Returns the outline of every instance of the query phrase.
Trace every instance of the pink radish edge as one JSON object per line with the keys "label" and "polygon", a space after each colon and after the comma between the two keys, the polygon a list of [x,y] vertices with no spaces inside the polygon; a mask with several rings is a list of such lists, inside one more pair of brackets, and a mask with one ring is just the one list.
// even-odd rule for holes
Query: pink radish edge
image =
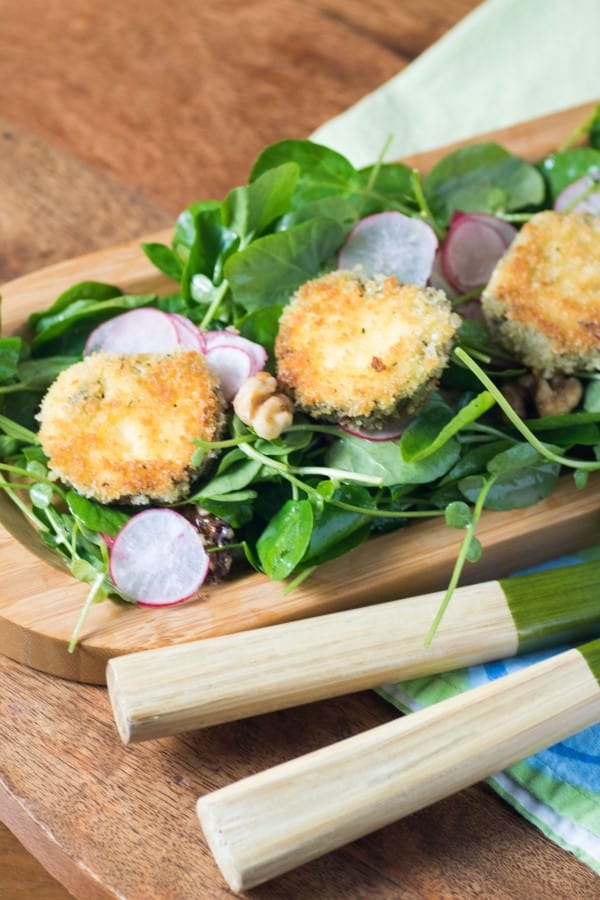
{"label": "pink radish edge", "polygon": [[441,249],[441,264],[443,277],[460,293],[465,293],[487,283],[496,264],[504,254],[516,232],[509,224],[486,214],[476,214],[459,213],[454,215],[449,230]]}
{"label": "pink radish edge", "polygon": [[200,534],[186,518],[174,510],[165,508],[153,508],[137,513],[120,530],[114,539],[110,553],[110,575],[117,589],[139,605],[157,607],[172,606],[193,598],[204,582],[209,569],[209,559]]}
{"label": "pink radish edge", "polygon": [[381,429],[372,429],[342,424],[338,426],[344,431],[352,436],[375,442],[381,442],[395,440],[401,436],[409,420],[409,416],[400,418],[387,420],[383,425]]}
{"label": "pink radish edge", "polygon": [[202,332],[205,348],[204,353],[208,354],[215,348],[223,346],[234,347],[242,350],[248,354],[252,361],[252,370],[250,374],[253,375],[262,370],[267,362],[267,353],[263,346],[240,335],[237,331],[226,329],[215,331],[206,331]]}
{"label": "pink radish edge", "polygon": [[253,358],[246,350],[239,346],[223,344],[209,348],[205,354],[205,358],[209,368],[219,379],[223,396],[228,403],[232,401],[244,382],[256,372]]}
{"label": "pink radish edge", "polygon": [[[600,215],[600,183],[599,176],[589,175],[585,176],[570,184],[561,191],[555,200],[554,207],[555,211],[562,211],[566,209],[576,212],[588,212],[594,215]],[[588,194],[588,192],[596,183],[596,188]]]}

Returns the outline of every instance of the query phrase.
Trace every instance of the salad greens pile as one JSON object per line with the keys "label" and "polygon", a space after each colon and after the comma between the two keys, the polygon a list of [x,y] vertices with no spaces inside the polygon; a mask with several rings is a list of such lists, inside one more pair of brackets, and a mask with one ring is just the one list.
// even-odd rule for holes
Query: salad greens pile
{"label": "salad greens pile", "polygon": [[[367,215],[392,209],[426,221],[442,242],[454,211],[489,213],[518,225],[539,210],[550,208],[564,187],[600,168],[600,115],[598,111],[577,133],[586,145],[566,145],[533,165],[494,143],[477,144],[449,153],[425,176],[403,163],[381,163],[358,171],[340,154],[306,140],[287,140],[268,147],[255,162],[247,184],[234,189],[222,200],[195,202],[178,217],[171,245],[144,243],[143,250],[155,266],[175,282],[170,295],[126,295],[116,286],[94,282],[79,283],[62,294],[49,308],[30,317],[31,339],[0,337],[0,485],[76,578],[91,584],[87,604],[118,595],[110,579],[107,539],[115,535],[134,511],[124,506],[107,507],[77,494],[49,477],[48,462],[37,439],[35,415],[42,395],[61,370],[79,360],[88,334],[100,323],[124,311],[145,305],[185,315],[202,328],[218,329],[231,326],[269,351],[268,367],[273,372],[273,347],[282,308],[300,284],[336,266],[336,255],[355,222]],[[235,530],[240,557],[274,580],[288,579],[286,590],[302,581],[318,565],[344,554],[374,534],[391,530],[422,517],[443,516],[449,526],[465,530],[446,603],[466,561],[477,559],[482,551],[474,531],[483,509],[508,510],[535,503],[552,492],[563,469],[572,469],[580,487],[590,471],[600,468],[600,382],[588,373],[582,408],[569,414],[522,420],[507,402],[498,386],[525,373],[523,367],[498,351],[482,323],[466,317],[459,331],[457,345],[438,389],[412,417],[399,440],[371,441],[299,415],[277,440],[262,440],[232,414],[228,438],[212,444],[197,443],[195,463],[208,451],[220,451],[216,463],[188,500],[228,522]],[[458,312],[470,296],[453,298]]]}

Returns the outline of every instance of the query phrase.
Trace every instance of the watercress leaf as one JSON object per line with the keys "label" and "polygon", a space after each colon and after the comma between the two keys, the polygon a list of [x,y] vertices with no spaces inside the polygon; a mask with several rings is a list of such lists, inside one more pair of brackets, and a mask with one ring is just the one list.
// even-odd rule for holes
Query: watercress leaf
{"label": "watercress leaf", "polygon": [[441,484],[448,484],[472,474],[481,474],[486,471],[489,461],[500,453],[514,445],[514,440],[506,438],[493,441],[467,449],[456,463],[443,478]]}
{"label": "watercress leaf", "polygon": [[356,186],[360,184],[356,171],[352,165],[344,156],[324,146],[308,140],[285,140],[267,147],[259,156],[251,170],[250,181],[253,182],[265,172],[284,163],[294,162],[299,166],[300,176],[291,205],[293,209],[329,196],[339,194],[350,194]]}
{"label": "watercress leaf", "polygon": [[38,482],[31,485],[29,491],[29,495],[33,506],[38,509],[45,509],[51,505],[53,497],[53,490],[51,485],[46,482]]}
{"label": "watercress leaf", "polygon": [[156,306],[156,294],[146,294],[144,295],[120,295],[111,299],[98,301],[84,299],[72,302],[69,306],[53,314],[39,319],[36,326],[37,333],[31,344],[32,353],[38,355],[42,349],[44,354],[69,355],[77,356],[81,353],[91,330],[102,322],[119,313],[143,306]]}
{"label": "watercress leaf", "polygon": [[557,197],[565,187],[596,170],[600,170],[600,149],[589,147],[580,147],[551,154],[539,162],[539,168],[548,186],[549,202],[551,206]]}
{"label": "watercress leaf", "polygon": [[202,503],[206,498],[219,498],[223,495],[246,488],[255,479],[262,468],[262,462],[243,457],[244,459],[230,467],[225,471],[217,475],[206,483],[190,498],[190,502]]}
{"label": "watercress leaf", "polygon": [[488,142],[465,147],[448,154],[432,168],[423,181],[426,199],[435,217],[446,225],[455,209],[470,212],[497,212],[499,208],[500,190],[504,199],[503,207],[508,211],[541,204],[545,194],[545,184],[540,172],[532,165],[513,155],[498,144]]}
{"label": "watercress leaf", "polygon": [[121,289],[113,285],[94,281],[84,281],[74,285],[62,293],[50,307],[45,310],[33,313],[29,317],[30,326],[37,326],[38,322],[48,316],[52,316],[64,310],[74,302],[81,300],[101,302],[123,295]]}
{"label": "watercress leaf", "polygon": [[46,389],[64,369],[73,364],[78,358],[71,356],[57,356],[25,360],[19,364],[17,372],[18,383],[14,386],[20,389],[37,390],[41,391]]}
{"label": "watercress leaf", "polygon": [[227,196],[223,205],[223,220],[227,227],[240,236],[245,242],[259,235],[278,218],[286,213],[295,190],[300,172],[298,164],[292,162],[287,162],[266,171],[247,185],[235,188]]}
{"label": "watercress leaf", "polygon": [[4,415],[0,415],[0,430],[9,437],[22,443],[35,445],[39,443],[39,439],[36,433],[28,429],[12,419]]}
{"label": "watercress leaf", "polygon": [[219,497],[218,499],[208,498],[203,502],[203,508],[227,522],[234,529],[239,529],[251,522],[254,516],[254,507],[253,502],[255,498],[255,492],[248,491],[246,492],[240,492],[241,496],[234,501],[229,502],[227,497]]}
{"label": "watercress leaf", "polygon": [[467,546],[466,553],[466,558],[467,562],[475,563],[480,560],[482,553],[482,546],[480,540],[476,536],[472,535]]}
{"label": "watercress leaf", "polygon": [[279,319],[284,306],[278,305],[271,305],[259,308],[250,313],[237,322],[238,330],[242,336],[264,347],[268,355],[270,361],[274,360],[274,345],[278,333]]}
{"label": "watercress leaf", "polygon": [[[548,496],[555,487],[559,476],[560,468],[556,463],[542,462],[536,465],[522,466],[517,465],[513,468],[507,468],[497,476],[486,497],[485,508],[497,510],[505,510],[523,508],[538,502]],[[461,480],[458,485],[462,493],[470,502],[475,502],[488,477],[473,475]]]}
{"label": "watercress leaf", "polygon": [[585,391],[583,403],[583,409],[587,412],[600,413],[600,380],[591,380],[588,384]]}
{"label": "watercress leaf", "polygon": [[338,222],[347,233],[357,221],[359,214],[354,203],[342,196],[328,196],[310,203],[306,203],[281,217],[277,224],[276,231],[282,231],[314,218],[327,218]]}
{"label": "watercress leaf", "polygon": [[73,491],[69,491],[66,495],[66,500],[69,510],[77,522],[94,532],[105,534],[113,538],[128,520],[131,516],[116,508],[103,505],[82,496]]}
{"label": "watercress leaf", "polygon": [[193,203],[180,214],[176,222],[172,242],[173,249],[182,261],[186,261],[196,236],[196,216],[201,212],[205,210],[220,210],[221,206],[221,202],[217,200],[207,200]]}
{"label": "watercress leaf", "polygon": [[345,435],[333,443],[326,453],[326,464],[332,467],[382,478],[382,485],[389,486],[400,484],[422,484],[437,480],[446,473],[457,460],[460,454],[460,448],[456,439],[451,439],[436,451],[423,460],[408,462],[403,458],[398,441],[373,442],[349,435]]}
{"label": "watercress leaf", "polygon": [[418,204],[414,191],[413,169],[405,164],[397,162],[371,166],[359,170],[357,182],[361,185],[364,200],[361,210],[361,217],[391,209],[409,213],[418,211]]}
{"label": "watercress leaf", "polygon": [[306,500],[288,500],[263,531],[256,544],[257,553],[262,567],[266,574],[274,580],[282,580],[290,574],[303,557],[310,540],[313,523],[313,512],[311,504]]}
{"label": "watercress leaf", "polygon": [[23,347],[23,342],[21,338],[17,337],[5,337],[0,339],[0,383],[14,378],[17,374],[17,368]]}
{"label": "watercress leaf", "polygon": [[19,446],[17,441],[13,438],[3,434],[0,437],[0,459],[6,459],[16,454]]}
{"label": "watercress leaf", "polygon": [[585,488],[589,479],[589,473],[583,470],[578,469],[573,472],[573,477],[575,485],[579,490]]}
{"label": "watercress leaf", "polygon": [[[547,427],[543,431],[543,437],[545,442],[549,443],[562,448],[569,448],[576,445],[585,446],[593,446],[600,443],[600,426],[596,423],[575,423],[570,425],[566,422],[559,424],[556,428]],[[568,415],[563,418],[568,418]]]}
{"label": "watercress leaf", "polygon": [[522,442],[515,445],[497,454],[488,462],[487,469],[490,474],[495,475],[515,472],[540,463],[543,459],[537,450],[528,443]]}
{"label": "watercress leaf", "polygon": [[[327,560],[333,559],[341,554],[341,547],[347,548],[348,539],[352,540],[352,546],[356,546],[352,536],[356,535],[360,544],[364,538],[364,533],[370,530],[371,518],[366,514],[338,508],[330,503],[326,503],[320,514],[316,516],[309,544],[306,553],[302,559],[303,564],[317,565]],[[374,507],[374,502],[367,489],[358,485],[340,485],[334,492],[332,498],[352,505],[368,509]]]}
{"label": "watercress leaf", "polygon": [[201,209],[195,216],[194,240],[190,248],[188,257],[185,263],[181,279],[182,296],[188,301],[195,299],[191,290],[191,283],[194,276],[203,275],[217,286],[222,278],[223,264],[228,255],[236,250],[240,242],[239,236],[222,224],[220,206]]}
{"label": "watercress leaf", "polygon": [[183,272],[183,266],[181,260],[171,248],[163,244],[149,242],[141,244],[141,248],[148,258],[158,269],[176,282],[180,282]]}
{"label": "watercress leaf", "polygon": [[441,403],[427,404],[419,418],[408,426],[400,441],[400,446],[404,459],[408,461],[417,461],[425,458],[435,452],[451,438],[468,425],[479,418],[495,404],[495,400],[488,391],[483,391],[465,405],[453,416],[448,419]]}
{"label": "watercress leaf", "polygon": [[452,420],[453,412],[438,392],[433,392],[416,412],[401,436],[399,444],[403,459],[410,461],[427,450],[442,429]]}
{"label": "watercress leaf", "polygon": [[445,509],[445,521],[447,526],[454,528],[464,529],[471,524],[473,519],[470,507],[463,501],[453,501],[448,504]]}
{"label": "watercress leaf", "polygon": [[600,149],[600,107],[597,107],[597,110],[591,123],[590,123],[588,136],[590,145],[595,148]]}
{"label": "watercress leaf", "polygon": [[228,259],[225,264],[225,276],[229,282],[235,300],[248,312],[267,306],[285,304],[293,292],[302,284],[319,273],[324,264],[341,245],[345,234],[338,223],[328,219],[314,219],[282,232],[278,232],[258,239],[244,249]]}

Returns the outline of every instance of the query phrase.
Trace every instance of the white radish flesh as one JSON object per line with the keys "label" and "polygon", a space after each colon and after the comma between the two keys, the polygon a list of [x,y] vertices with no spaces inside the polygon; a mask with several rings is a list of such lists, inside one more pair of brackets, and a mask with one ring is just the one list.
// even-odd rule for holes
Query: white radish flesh
{"label": "white radish flesh", "polygon": [[202,333],[205,349],[204,353],[210,353],[213,349],[224,346],[231,347],[235,347],[244,351],[249,355],[252,361],[252,370],[250,374],[254,375],[263,370],[267,360],[267,354],[263,346],[242,336],[235,331],[225,330],[206,331]]}
{"label": "white radish flesh", "polygon": [[586,212],[596,215],[600,215],[600,173],[596,176],[588,175],[567,186],[557,197],[554,206],[555,211],[565,211]]}
{"label": "white radish flesh", "polygon": [[357,268],[367,276],[394,275],[402,283],[425,285],[430,277],[438,241],[432,228],[423,221],[393,211],[371,215],[361,220],[354,226],[338,256],[338,265],[340,269],[353,270]]}
{"label": "white radish flesh", "polygon": [[248,352],[239,346],[223,344],[208,349],[205,355],[206,361],[210,369],[219,379],[223,396],[227,402],[231,402],[244,382],[254,373],[254,361]]}
{"label": "white radish flesh", "polygon": [[458,292],[465,293],[487,284],[496,265],[505,252],[516,232],[509,224],[483,214],[458,214],[453,219],[447,236],[442,247],[441,259],[443,275]]}
{"label": "white radish flesh", "polygon": [[124,354],[157,352],[162,353],[174,351],[180,344],[177,330],[170,316],[162,311],[148,307],[140,307],[112,318],[94,329],[89,336],[84,349],[84,356],[97,352],[110,352]]}
{"label": "white radish flesh", "polygon": [[182,602],[195,596],[205,580],[208,570],[209,560],[201,536],[191,523],[180,514],[170,509],[149,509],[135,515],[122,527],[114,540],[110,554],[110,575],[117,589],[126,596],[141,605],[152,606],[167,606]]}

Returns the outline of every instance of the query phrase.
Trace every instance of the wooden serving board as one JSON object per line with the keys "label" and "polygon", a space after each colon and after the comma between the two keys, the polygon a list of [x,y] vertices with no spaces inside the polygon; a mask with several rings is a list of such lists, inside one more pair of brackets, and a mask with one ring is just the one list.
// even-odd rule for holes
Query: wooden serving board
{"label": "wooden serving board", "polygon": [[[321,567],[300,587],[286,597],[281,586],[257,574],[242,576],[207,590],[200,600],[170,608],[152,609],[107,601],[92,608],[86,620],[78,648],[70,655],[67,646],[88,588],[74,579],[59,564],[5,495],[0,493],[0,653],[47,673],[82,682],[105,683],[105,663],[112,656],[251,628],[444,588],[454,563],[462,533],[447,528],[441,520],[425,521],[389,535],[373,539],[344,557]],[[549,558],[597,543],[600,538],[600,475],[591,479],[585,491],[576,490],[568,475],[550,498],[526,510],[484,513],[477,532],[485,550],[479,563],[466,567],[463,584],[501,576]],[[3,334],[24,333],[29,313],[48,306],[64,289],[79,281],[93,279],[113,283],[130,293],[173,290],[173,283],[155,271],[139,247],[139,242],[132,242],[46,268],[3,286]],[[592,111],[589,105],[489,135],[517,153],[534,159],[555,148]],[[422,170],[433,164],[448,148],[411,159]],[[169,240],[169,231],[150,236],[144,240]]]}

